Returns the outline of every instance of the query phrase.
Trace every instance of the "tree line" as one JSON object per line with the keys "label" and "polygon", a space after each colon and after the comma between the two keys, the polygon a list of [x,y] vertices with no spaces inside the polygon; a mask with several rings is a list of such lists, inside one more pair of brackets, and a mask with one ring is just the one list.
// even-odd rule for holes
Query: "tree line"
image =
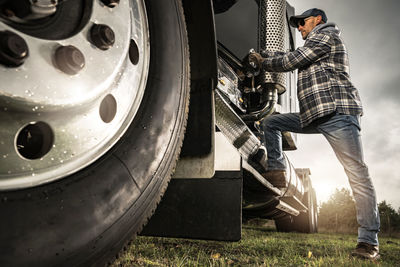
{"label": "tree line", "polygon": [[[358,224],[356,220],[356,211],[354,198],[353,198],[349,189],[341,188],[343,189],[336,189],[327,202],[322,202],[319,208],[318,219],[319,228],[336,232],[357,232]],[[378,206],[381,222],[381,233],[385,233],[389,235],[400,233],[400,208],[396,211],[391,205],[385,201],[381,201]]]}

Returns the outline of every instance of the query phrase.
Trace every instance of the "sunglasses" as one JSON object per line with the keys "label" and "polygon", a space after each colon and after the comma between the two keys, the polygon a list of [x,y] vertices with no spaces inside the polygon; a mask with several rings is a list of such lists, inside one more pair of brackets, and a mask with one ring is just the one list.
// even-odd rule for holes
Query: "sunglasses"
{"label": "sunglasses", "polygon": [[304,26],[306,21],[312,17],[308,17],[303,19],[298,20],[297,24],[298,28],[300,26]]}

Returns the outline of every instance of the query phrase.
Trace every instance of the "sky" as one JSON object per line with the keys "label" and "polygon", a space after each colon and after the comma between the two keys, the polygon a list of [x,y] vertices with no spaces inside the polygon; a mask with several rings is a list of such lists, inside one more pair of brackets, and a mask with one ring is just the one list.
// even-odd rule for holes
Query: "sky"
{"label": "sky", "polygon": [[[341,0],[289,0],[290,4],[294,6],[297,14],[314,7],[321,8],[326,12],[329,22],[335,22],[341,30],[349,54],[351,79],[354,85],[359,91],[364,108],[364,114],[361,119],[361,131],[365,161],[368,167],[376,190],[378,203],[385,200],[397,210],[400,206],[400,168],[400,138],[400,29],[400,0],[353,0],[349,1]],[[322,135],[298,135],[298,150],[288,154],[295,167],[311,169],[313,185],[316,189],[319,202],[326,201],[336,188],[350,188],[347,177],[329,144]],[[234,23],[223,25],[219,21],[224,14],[218,15],[216,19],[218,35],[218,27],[235,27],[252,37],[256,32],[255,28],[239,29],[242,20],[254,20],[246,10],[246,4],[249,9],[254,8],[250,0],[240,0],[237,5],[241,10]],[[253,37],[243,38],[243,34],[235,37],[234,42],[240,43],[244,46],[252,47]],[[304,45],[300,34],[296,31],[297,46]]]}

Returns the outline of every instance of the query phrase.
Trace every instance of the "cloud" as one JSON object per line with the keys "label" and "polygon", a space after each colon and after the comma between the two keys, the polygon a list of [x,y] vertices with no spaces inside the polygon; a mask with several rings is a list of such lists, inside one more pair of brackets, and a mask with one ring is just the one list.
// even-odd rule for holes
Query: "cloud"
{"label": "cloud", "polygon": [[399,111],[399,108],[394,101],[386,100],[376,104],[376,110],[369,112],[362,121],[363,128],[362,132],[364,144],[365,160],[368,164],[371,176],[375,185],[379,201],[386,200],[396,208],[400,207],[400,200],[398,193],[400,190],[400,173],[397,169],[400,157],[400,123],[396,118]]}

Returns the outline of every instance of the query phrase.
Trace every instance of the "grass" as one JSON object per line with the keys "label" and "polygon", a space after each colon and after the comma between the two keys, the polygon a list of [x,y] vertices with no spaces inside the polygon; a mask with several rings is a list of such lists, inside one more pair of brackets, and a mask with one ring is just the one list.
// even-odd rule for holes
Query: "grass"
{"label": "grass", "polygon": [[270,226],[247,225],[243,225],[242,240],[238,242],[225,242],[166,238],[144,237],[137,237],[127,249],[111,266],[123,266],[358,266],[399,266],[400,258],[400,239],[385,237],[380,238],[381,259],[376,263],[353,258],[350,254],[356,243],[356,234],[342,234],[322,233],[314,234],[282,233],[276,232],[274,228]]}

